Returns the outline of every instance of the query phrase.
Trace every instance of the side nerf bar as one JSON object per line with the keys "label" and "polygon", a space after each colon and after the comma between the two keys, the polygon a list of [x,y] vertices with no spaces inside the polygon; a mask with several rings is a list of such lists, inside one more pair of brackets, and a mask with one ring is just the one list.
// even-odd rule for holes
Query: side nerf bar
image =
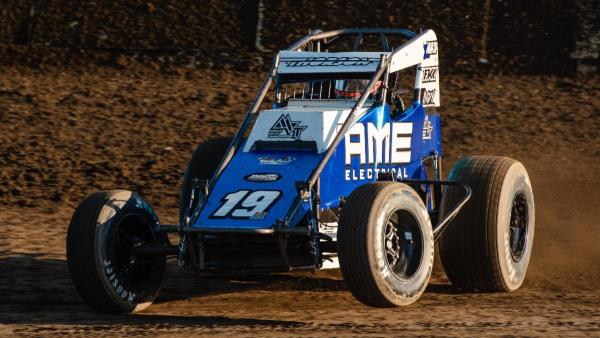
{"label": "side nerf bar", "polygon": [[[399,182],[411,185],[424,185],[422,184],[437,186],[455,186],[463,189],[464,194],[461,200],[446,214],[444,218],[440,220],[435,216],[437,223],[433,228],[434,240],[437,241],[441,236],[443,232],[454,218],[470,199],[472,194],[471,188],[465,183],[454,181],[432,180],[399,180]],[[436,211],[439,216],[440,205],[434,206],[434,215]],[[435,201],[441,200],[441,196],[435,196]]]}

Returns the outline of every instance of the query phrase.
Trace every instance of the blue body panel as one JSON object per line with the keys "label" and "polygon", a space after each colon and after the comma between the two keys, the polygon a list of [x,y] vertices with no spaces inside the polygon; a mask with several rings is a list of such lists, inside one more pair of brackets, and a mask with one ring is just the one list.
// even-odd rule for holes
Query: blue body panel
{"label": "blue body panel", "polygon": [[[295,181],[306,181],[323,155],[305,151],[271,151],[269,152],[238,152],[223,172],[206,202],[202,211],[193,226],[198,227],[239,228],[271,228],[278,218],[282,218],[287,212],[297,194],[295,186]],[[222,205],[223,196],[242,189],[249,190],[274,190],[281,191],[281,195],[269,210],[267,215],[262,219],[249,219],[215,218],[210,216]],[[281,175],[281,179],[273,182],[249,182],[243,177],[256,173],[275,173]],[[288,164],[261,164],[261,159],[269,158],[274,160],[293,159]]]}
{"label": "blue body panel", "polygon": [[[377,172],[394,170],[399,179],[420,179],[425,178],[425,174],[422,170],[422,158],[433,155],[436,150],[441,157],[440,128],[440,122],[439,115],[427,115],[432,127],[431,139],[423,139],[422,127],[424,122],[425,112],[421,104],[414,104],[402,114],[390,119],[389,105],[374,108],[359,121],[365,125],[373,122],[379,130],[388,122],[413,122],[413,129],[411,140],[411,158],[410,163],[396,164],[386,164],[382,163],[361,165],[358,159],[353,158],[350,166],[345,166],[345,145],[342,141],[321,174],[320,179],[320,195],[322,208],[338,207],[340,196],[347,196],[360,185],[377,181]],[[345,180],[349,176],[352,180]]]}
{"label": "blue body panel", "polygon": [[[324,155],[309,151],[288,150],[284,151],[238,151],[220,176],[202,209],[192,226],[199,227],[261,229],[272,228],[278,219],[282,219],[287,213],[297,195],[296,181],[305,182]],[[420,103],[415,103],[404,112],[394,118],[390,118],[390,109],[388,105],[373,107],[358,123],[364,124],[367,131],[367,124],[374,124],[378,130],[395,122],[412,122],[412,130],[410,146],[410,162],[398,164],[382,163],[361,163],[355,156],[348,166],[345,162],[345,141],[341,142],[320,175],[320,191],[321,209],[337,207],[341,197],[350,195],[358,186],[377,180],[377,172],[393,170],[400,179],[418,179],[425,178],[422,162],[423,158],[431,156],[436,152],[441,156],[440,120],[439,115],[427,115]],[[261,218],[243,219],[229,217],[219,218],[212,216],[223,204],[225,195],[242,190],[254,191],[259,190],[274,190],[282,192]],[[245,179],[245,176],[256,173],[270,173],[279,174],[281,179],[271,182],[252,182]],[[301,207],[290,224],[297,224],[302,220],[309,208],[308,202]],[[429,123],[424,122],[426,115]],[[381,149],[389,152],[391,149]]]}

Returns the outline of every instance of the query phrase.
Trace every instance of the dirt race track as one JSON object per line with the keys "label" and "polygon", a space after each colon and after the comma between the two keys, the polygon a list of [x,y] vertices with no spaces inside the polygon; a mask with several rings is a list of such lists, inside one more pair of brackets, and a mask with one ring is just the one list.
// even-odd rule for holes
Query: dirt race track
{"label": "dirt race track", "polygon": [[346,289],[338,271],[231,278],[199,278],[171,267],[157,302],[141,314],[114,316],[94,313],[83,303],[72,286],[65,262],[65,233],[73,208],[87,194],[97,190],[119,188],[137,190],[155,206],[163,222],[174,222],[177,216],[177,191],[186,162],[197,143],[214,136],[234,133],[264,74],[179,69],[167,73],[155,70],[100,68],[38,71],[14,67],[0,70],[0,335],[13,336],[67,335],[146,336],[206,334],[273,336],[350,335],[425,335],[446,336],[505,335],[528,336],[565,335],[600,336],[600,206],[600,80],[596,77],[576,79],[547,76],[512,76],[466,77],[454,75],[442,77],[442,113],[446,173],[458,157],[469,154],[495,154],[515,157],[525,163],[532,179],[536,205],[536,233],[533,256],[524,287],[511,294],[464,293],[451,287],[439,267],[423,297],[415,305],[394,309],[372,309],[357,303]]}

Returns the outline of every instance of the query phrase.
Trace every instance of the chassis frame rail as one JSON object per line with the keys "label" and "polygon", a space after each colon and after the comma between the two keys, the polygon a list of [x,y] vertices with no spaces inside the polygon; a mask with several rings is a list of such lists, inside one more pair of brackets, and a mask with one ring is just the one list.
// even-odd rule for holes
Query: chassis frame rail
{"label": "chassis frame rail", "polygon": [[[311,234],[307,227],[263,228],[264,229],[256,229],[250,228],[246,229],[234,228],[200,227],[184,227],[180,229],[175,225],[161,224],[157,229],[158,232],[172,233],[176,232],[187,233],[210,234],[238,234],[261,235],[288,235],[307,236]],[[471,188],[465,183],[455,181],[433,180],[415,180],[411,179],[407,180],[391,180],[409,185],[431,185],[435,187],[459,187],[463,189],[463,198],[447,213],[443,219],[438,219],[440,207],[439,203],[434,203],[433,210],[429,213],[436,222],[436,226],[433,226],[434,238],[437,241],[443,232],[453,219],[471,198],[472,192]],[[441,196],[437,195],[433,200],[437,201],[441,200]],[[432,192],[438,191],[438,189],[432,189]],[[380,180],[385,182],[385,178]]]}
{"label": "chassis frame rail", "polygon": [[[381,35],[383,45],[387,44],[386,35],[399,35],[405,38],[410,39],[417,35],[416,33],[405,29],[365,28],[367,29],[343,29],[324,32],[316,30],[301,38],[288,47],[288,50],[300,50],[309,46],[309,44],[316,42],[318,43],[322,42],[328,44],[343,36],[352,35],[356,35],[358,39],[361,39],[363,35]],[[320,50],[319,46],[316,50]]]}
{"label": "chassis frame rail", "polygon": [[[429,212],[430,218],[436,223],[433,227],[434,242],[437,242],[450,223],[471,198],[472,193],[471,189],[466,183],[454,181],[434,180],[401,180],[385,177],[380,177],[379,181],[392,181],[406,184],[411,186],[420,185],[429,185],[434,187],[430,190],[434,195],[432,208]],[[314,270],[318,266],[291,266],[287,251],[287,241],[289,236],[311,236],[310,227],[297,227],[254,229],[224,228],[201,227],[197,228],[188,226],[182,228],[172,225],[157,225],[157,232],[179,232],[184,235],[191,234],[231,234],[264,235],[277,237],[279,250],[282,263],[281,267],[272,267],[264,270],[270,272],[286,272],[296,270]],[[446,187],[444,195],[449,187],[457,187],[462,188],[464,194],[461,200],[445,215],[443,219],[439,219],[440,211],[440,204],[442,187]],[[167,246],[148,245],[136,248],[136,253],[141,256],[166,255],[177,255],[180,249],[178,246],[167,245]],[[200,257],[192,256],[192,267],[198,273],[206,273],[210,275],[216,273],[231,273],[256,272],[257,270],[251,269],[236,271],[221,270],[209,271],[203,270],[203,252]]]}

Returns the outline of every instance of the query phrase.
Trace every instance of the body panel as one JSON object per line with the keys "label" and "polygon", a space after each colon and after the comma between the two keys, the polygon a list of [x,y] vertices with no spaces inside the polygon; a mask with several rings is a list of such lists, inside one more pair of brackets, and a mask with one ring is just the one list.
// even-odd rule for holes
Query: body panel
{"label": "body panel", "polygon": [[[284,216],[298,193],[296,183],[306,181],[320,160],[332,137],[349,112],[346,108],[337,110],[328,107],[324,109],[312,108],[308,109],[286,108],[268,110],[261,113],[263,120],[258,120],[250,136],[243,146],[244,151],[238,152],[222,173],[193,227],[242,228],[271,228]],[[391,118],[389,105],[381,105],[370,108],[368,113],[353,126],[339,145],[320,176],[320,196],[322,209],[337,207],[341,197],[348,196],[357,186],[376,181],[380,172],[392,172],[397,178],[426,178],[422,168],[422,159],[435,153],[441,154],[439,115],[428,115],[420,103],[415,103],[399,116]],[[257,140],[269,139],[269,126],[277,126],[281,117],[288,117],[295,127],[301,127],[303,131],[298,135],[289,134],[286,139],[316,140],[319,145],[316,152],[303,150],[269,151],[252,151],[251,143]],[[244,200],[241,195],[247,198],[257,191],[262,193],[255,202],[269,203],[264,210],[259,208],[260,213],[249,215],[253,208],[252,201]],[[292,225],[297,224],[309,208],[308,203],[304,203],[303,210],[297,213]],[[268,177],[263,181],[252,181],[247,179],[253,175]],[[232,204],[231,210],[222,209],[226,203]],[[269,174],[278,179],[268,181]],[[240,199],[236,201],[229,201],[228,197]],[[346,147],[351,147],[347,154]]]}

